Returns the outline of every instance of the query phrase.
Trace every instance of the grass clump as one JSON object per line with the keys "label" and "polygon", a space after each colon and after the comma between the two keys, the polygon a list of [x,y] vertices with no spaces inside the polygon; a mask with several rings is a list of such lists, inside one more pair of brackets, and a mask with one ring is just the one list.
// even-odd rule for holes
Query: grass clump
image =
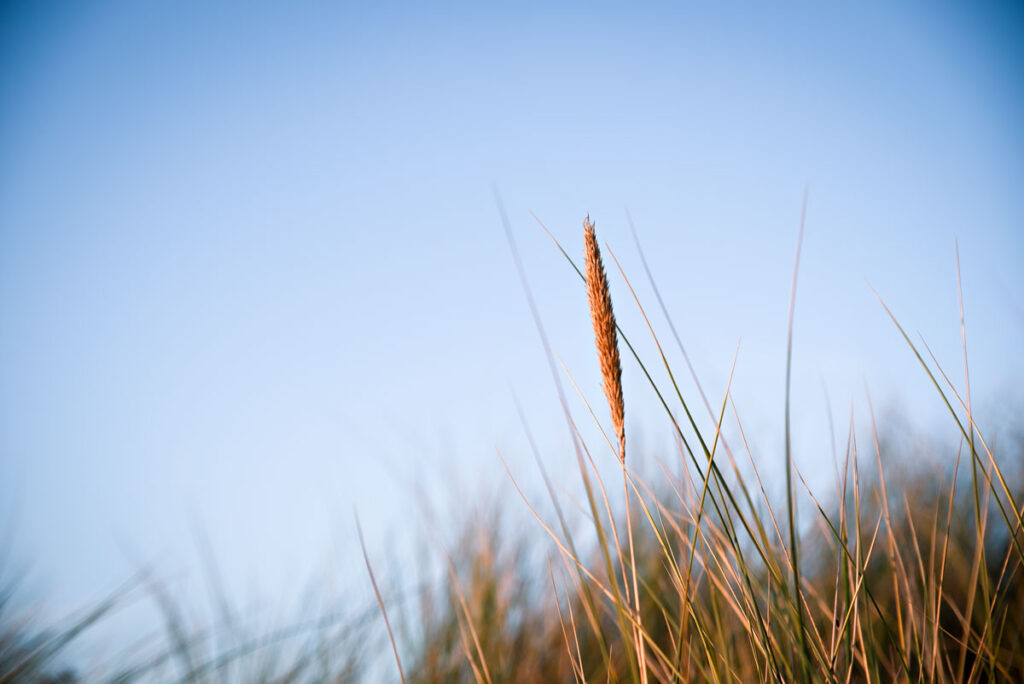
{"label": "grass clump", "polygon": [[[770,461],[751,452],[728,386],[716,410],[692,375],[714,428],[701,429],[677,383],[667,355],[626,275],[619,270],[645,320],[671,384],[670,392],[659,388],[615,318],[595,229],[588,218],[584,224],[584,269],[557,245],[583,280],[589,303],[599,361],[615,439],[610,445],[623,481],[622,499],[609,496],[610,469],[585,443],[555,378],[575,447],[585,500],[580,521],[569,519],[549,482],[550,516],[523,497],[551,544],[546,564],[536,560],[530,535],[511,536],[474,518],[454,557],[450,581],[434,595],[430,620],[423,623],[425,638],[404,651],[411,681],[742,682],[1024,681],[1024,546],[1021,473],[1011,465],[1024,462],[1024,438],[989,444],[973,417],[965,362],[963,398],[933,357],[930,363],[892,318],[961,435],[953,446],[924,440],[909,454],[879,430],[872,412],[870,447],[858,446],[853,415],[837,468],[836,492],[823,498],[811,491],[791,456],[789,429],[789,375],[797,268],[794,272],[787,360],[785,477],[785,495],[780,502],[769,497],[761,472]],[[677,452],[659,460],[660,472],[642,477],[626,459],[620,339],[663,405],[678,446]],[[742,449],[732,449],[721,436],[727,414],[741,437]],[[797,498],[807,501],[810,514],[798,519]]]}
{"label": "grass clump", "polygon": [[[159,647],[117,668],[108,681],[267,682],[363,681],[380,677],[386,635],[402,682],[717,682],[1024,682],[1024,435],[1015,424],[998,439],[981,431],[972,408],[962,302],[963,384],[960,392],[926,347],[917,345],[888,312],[960,437],[951,444],[918,437],[893,421],[878,424],[870,413],[870,444],[860,444],[852,412],[836,465],[835,491],[823,497],[810,490],[792,456],[789,426],[789,373],[798,268],[794,268],[787,351],[785,449],[776,457],[754,454],[731,396],[732,373],[719,403],[710,402],[690,363],[641,251],[643,266],[708,419],[699,419],[676,379],[676,369],[618,260],[605,246],[644,320],[658,357],[643,360],[617,321],[595,226],[586,218],[582,267],[554,241],[581,279],[587,298],[613,438],[606,438],[610,459],[584,440],[524,277],[523,284],[554,376],[580,479],[580,502],[559,495],[530,436],[549,497],[544,506],[529,499],[511,479],[534,520],[528,530],[509,523],[510,511],[493,504],[459,521],[460,534],[447,556],[442,579],[430,578],[413,590],[395,591],[381,582],[363,548],[376,606],[327,614],[280,629],[262,631],[245,622],[220,594],[215,625],[196,623],[159,582],[149,583],[164,617],[166,635]],[[78,682],[60,658],[66,645],[110,610],[117,596],[62,630],[36,631],[12,616],[8,593],[0,596],[0,682]],[[636,364],[658,400],[675,440],[675,452],[655,454],[653,472],[641,470],[634,445],[627,460],[622,361]],[[772,497],[773,473],[784,474],[784,495]],[[669,384],[660,387],[649,370],[661,365]],[[603,413],[585,405],[600,428]]]}

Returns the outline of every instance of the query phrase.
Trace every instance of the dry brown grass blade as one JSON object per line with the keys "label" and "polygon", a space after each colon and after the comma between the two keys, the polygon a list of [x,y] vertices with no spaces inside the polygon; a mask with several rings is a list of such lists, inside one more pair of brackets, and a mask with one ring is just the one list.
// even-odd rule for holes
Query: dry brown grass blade
{"label": "dry brown grass blade", "polygon": [[[487,684],[493,684],[490,674],[486,656],[467,601],[461,587],[451,555],[446,550],[445,554],[451,586],[454,592],[461,610],[461,614],[458,624],[462,638],[465,655],[475,674],[478,682],[487,682]],[[479,666],[477,663],[467,641],[467,632],[472,641],[476,656],[479,660]]]}
{"label": "dry brown grass blade", "polygon": [[382,614],[394,654],[401,681],[406,684],[406,680],[399,655],[397,646],[384,603],[375,578],[366,548],[360,523],[356,516],[356,524],[358,536],[362,552],[375,594],[376,598]]}
{"label": "dry brown grass blade", "polygon": [[[573,673],[574,681],[578,684],[581,682],[581,674],[585,678],[580,661],[574,653],[572,647],[574,642],[570,641],[561,607],[561,600],[555,580],[551,563],[549,557],[548,562],[548,572],[553,593],[554,603],[557,613],[567,654]],[[579,649],[578,638],[575,631],[575,624],[573,623],[572,627],[577,653],[579,653]],[[571,609],[571,600],[566,603]]]}
{"label": "dry brown grass blade", "polygon": [[617,599],[615,595],[597,576],[592,573],[576,555],[569,550],[559,537],[540,515],[529,501],[519,486],[502,454],[498,450],[498,456],[513,486],[529,511],[560,550],[586,577],[592,584],[605,598],[614,603]]}
{"label": "dry brown grass blade", "polygon": [[[624,558],[621,542],[614,520],[604,481],[601,477],[596,464],[577,427],[574,420],[570,420],[580,447],[586,456],[592,470],[599,489],[610,525],[613,540],[622,575],[623,585],[629,600],[630,583],[627,574],[627,565]],[[559,357],[559,362],[569,381],[577,393],[587,410],[593,418],[599,430],[613,452],[618,452],[609,439],[589,402],[565,365]],[[632,539],[631,520],[627,532]],[[627,492],[627,519],[628,517],[628,496]],[[621,462],[625,470],[625,462],[621,461]]]}

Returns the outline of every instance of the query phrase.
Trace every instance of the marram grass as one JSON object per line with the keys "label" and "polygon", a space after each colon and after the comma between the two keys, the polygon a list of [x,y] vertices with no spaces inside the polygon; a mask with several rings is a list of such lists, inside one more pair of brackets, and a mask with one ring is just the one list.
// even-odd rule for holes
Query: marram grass
{"label": "marram grass", "polygon": [[[1012,421],[985,427],[971,405],[965,352],[961,386],[890,317],[940,404],[946,407],[956,438],[948,444],[892,419],[850,418],[839,437],[835,490],[823,496],[807,487],[796,464],[784,453],[802,508],[769,496],[768,467],[778,474],[779,453],[750,445],[728,385],[720,404],[712,405],[690,365],[667,312],[661,307],[708,415],[695,416],[673,373],[675,352],[665,349],[625,274],[619,269],[660,355],[654,360],[642,358],[616,320],[597,235],[589,218],[584,222],[582,268],[556,243],[580,277],[589,305],[603,389],[616,438],[614,462],[601,458],[563,402],[585,498],[581,506],[542,470],[550,499],[544,506],[524,494],[522,507],[484,503],[455,524],[462,534],[447,555],[445,579],[369,571],[374,592],[365,604],[329,619],[326,611],[267,633],[253,634],[221,594],[223,619],[212,627],[187,621],[188,610],[154,589],[167,624],[165,638],[142,656],[130,652],[108,672],[74,673],[62,655],[64,647],[113,607],[110,602],[57,630],[35,630],[0,592],[0,682],[331,682],[405,680],[409,682],[590,682],[1024,682],[1024,425]],[[624,419],[630,392],[622,386],[622,363],[633,364],[663,406],[666,426],[677,437],[675,452],[653,454],[654,471],[639,473],[635,445],[626,459]],[[650,363],[663,365],[672,386],[660,388],[648,370]],[[608,478],[621,476],[624,491],[617,501],[609,495]],[[535,518],[526,529],[509,523],[525,510]],[[858,428],[871,428],[868,443],[858,441]]]}
{"label": "marram grass", "polygon": [[[779,462],[752,451],[728,387],[719,413],[705,401],[713,427],[705,434],[689,411],[653,327],[649,327],[688,423],[683,427],[674,419],[669,392],[662,392],[616,323],[595,230],[588,217],[584,224],[584,265],[576,268],[587,293],[605,397],[610,408],[626,490],[623,509],[616,513],[608,503],[603,471],[581,440],[580,468],[586,493],[600,492],[605,508],[591,506],[582,528],[567,519],[561,500],[550,487],[552,523],[524,496],[551,553],[546,563],[528,563],[539,543],[477,515],[468,524],[450,584],[430,597],[435,607],[406,656],[418,682],[646,681],[781,682],[1024,682],[1024,560],[1021,515],[1024,438],[1019,425],[996,426],[1003,436],[996,451],[946,373],[903,335],[961,436],[955,444],[941,444],[932,439],[901,440],[905,425],[879,426],[870,414],[871,443],[858,445],[853,415],[837,465],[836,492],[826,497],[811,492],[786,449],[786,465],[795,471],[794,489],[780,504],[767,495],[758,464]],[[644,478],[626,466],[623,421],[626,400],[621,381],[620,338],[664,405],[667,420],[678,437],[678,452],[659,457],[660,472]],[[730,447],[720,435],[727,413],[740,440]],[[805,517],[797,521],[793,495],[805,500]],[[625,534],[628,557],[619,542]],[[965,372],[965,397],[971,380]]]}

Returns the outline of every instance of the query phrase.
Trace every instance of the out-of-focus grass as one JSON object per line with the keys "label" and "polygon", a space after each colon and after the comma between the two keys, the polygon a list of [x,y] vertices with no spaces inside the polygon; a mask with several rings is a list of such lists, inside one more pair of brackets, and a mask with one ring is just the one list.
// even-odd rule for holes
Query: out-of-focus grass
{"label": "out-of-focus grass", "polygon": [[[965,356],[960,385],[891,318],[909,348],[908,363],[919,364],[960,437],[949,444],[893,421],[856,426],[852,414],[836,462],[836,487],[825,495],[810,490],[790,453],[787,380],[787,442],[782,454],[752,450],[727,386],[713,404],[700,385],[663,305],[676,350],[666,349],[634,293],[659,354],[642,360],[620,327],[625,362],[637,364],[662,403],[678,449],[654,455],[655,471],[639,472],[623,446],[621,432],[601,444],[587,444],[565,398],[562,373],[552,364],[580,478],[581,501],[570,500],[542,469],[548,498],[525,496],[518,512],[496,504],[456,522],[462,534],[444,554],[445,579],[380,576],[366,557],[380,605],[266,631],[244,625],[224,600],[215,601],[221,618],[212,627],[189,621],[184,604],[155,581],[149,587],[164,616],[165,640],[145,657],[129,657],[108,677],[114,681],[265,682],[358,681],[378,676],[391,648],[409,682],[791,682],[965,682],[1024,681],[1024,433],[1019,425],[995,425],[999,438],[975,423]],[[0,682],[55,681],[54,669],[63,647],[113,606],[108,602],[61,631],[41,632],[12,617],[6,600],[0,602]],[[676,351],[696,384],[697,397],[684,396],[676,380]],[[772,498],[761,473],[786,473],[784,496]],[[525,510],[537,523],[526,529],[502,523]],[[656,385],[649,370],[657,366],[667,373],[669,387]],[[602,411],[588,405],[587,419],[601,424]],[[870,440],[858,442],[859,427],[870,428]],[[416,590],[391,590],[419,579]],[[387,612],[388,630],[377,622]]]}
{"label": "out-of-focus grass", "polygon": [[[818,522],[801,536],[803,609],[810,648],[808,679],[815,681],[1024,681],[1024,587],[1019,556],[991,498],[983,506],[984,543],[978,544],[969,467],[955,467],[957,449],[923,441],[909,455],[878,444],[883,470],[872,464],[854,467],[852,439],[843,498],[833,497],[817,511]],[[554,524],[550,566],[536,555],[536,538],[509,535],[495,516],[469,520],[454,555],[455,579],[425,598],[429,606],[419,614],[421,636],[404,644],[404,664],[410,682],[631,681],[632,634],[621,632],[608,584],[624,580],[617,560],[610,579],[593,544],[573,554]],[[786,589],[786,547],[762,499],[763,540],[743,539],[736,545],[727,522],[709,512],[696,527],[700,483],[664,470],[651,490],[637,480],[634,516],[650,524],[634,531],[639,585],[649,681],[790,681],[801,679],[800,642]],[[1024,460],[1024,439],[1003,444],[997,459]],[[1024,498],[1018,477],[1012,491],[1016,500]],[[624,512],[616,510],[621,535],[625,535]],[[982,572],[991,594],[982,597]],[[918,465],[906,466],[907,455]]]}
{"label": "out-of-focus grass", "polygon": [[[855,445],[851,439],[844,500],[832,495],[801,539],[807,630],[825,659],[809,675],[816,681],[1019,681],[1024,674],[1024,590],[1019,559],[991,499],[987,506],[983,567],[977,539],[970,471],[955,446],[937,444],[897,424],[878,440],[889,505],[887,523],[876,458],[853,467]],[[505,523],[515,512],[496,504],[466,518],[450,552],[452,567],[447,579],[410,590],[383,589],[409,682],[521,682],[629,680],[629,636],[622,636],[610,598],[600,589],[610,581],[579,515],[567,521],[583,571],[544,532]],[[634,518],[649,523],[634,529],[642,618],[649,649],[649,681],[722,679],[743,682],[799,678],[799,668],[790,613],[775,606],[785,600],[782,579],[760,559],[744,561],[764,618],[766,631],[783,675],[772,674],[772,657],[762,647],[746,585],[721,520],[709,512],[701,522],[689,585],[683,584],[693,547],[699,483],[666,467],[648,486],[635,479],[645,503],[634,500]],[[373,681],[389,651],[376,607],[368,604],[360,617],[326,615],[277,629],[188,622],[183,599],[166,597],[164,641],[141,657],[130,652],[98,681],[141,682],[266,682]],[[0,682],[93,682],[60,655],[79,630],[93,626],[111,606],[105,606],[61,629],[37,630],[5,600],[0,606]],[[762,525],[769,541],[765,556],[785,560],[785,550],[762,498]],[[1024,463],[1024,438],[1001,439],[997,460]],[[981,597],[982,570],[994,597]],[[740,552],[758,555],[753,542],[743,541]],[[1016,500],[1024,498],[1018,472],[1013,490]],[[612,508],[624,534],[622,507]]]}
{"label": "out-of-focus grass", "polygon": [[49,684],[70,684],[79,680],[78,675],[64,656],[67,649],[82,633],[104,618],[127,593],[127,589],[119,591],[107,600],[60,625],[40,627],[34,610],[18,606],[15,601],[18,582],[10,579],[0,592],[0,684],[28,681]]}
{"label": "out-of-focus grass", "polygon": [[[319,607],[314,610],[318,617],[293,621],[286,625],[268,628],[252,618],[243,618],[241,610],[222,604],[234,617],[212,623],[189,615],[196,605],[182,596],[174,596],[158,581],[146,581],[117,591],[107,601],[64,623],[46,628],[38,627],[32,611],[14,610],[9,591],[0,600],[0,683],[33,682],[50,684],[99,681],[110,682],[293,682],[354,681],[362,674],[364,663],[382,641],[367,634],[377,617],[375,605],[359,611],[342,607],[328,612]],[[67,651],[84,631],[94,628],[123,604],[139,599],[142,589],[156,602],[163,618],[162,632],[157,631],[157,638],[115,648],[120,654],[114,661],[97,664],[90,671],[77,670]]]}

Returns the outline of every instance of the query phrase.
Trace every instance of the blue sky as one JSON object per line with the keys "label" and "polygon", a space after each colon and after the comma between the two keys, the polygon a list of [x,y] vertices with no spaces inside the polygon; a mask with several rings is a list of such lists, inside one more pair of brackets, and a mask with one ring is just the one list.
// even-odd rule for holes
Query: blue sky
{"label": "blue sky", "polygon": [[[712,396],[720,400],[737,340],[742,337],[735,392],[752,438],[773,458],[780,443],[788,292],[803,188],[810,194],[797,315],[794,373],[798,457],[813,465],[825,453],[823,387],[840,417],[870,389],[877,405],[902,405],[927,424],[942,417],[925,381],[866,285],[870,280],[910,328],[923,334],[955,377],[961,377],[953,244],[960,243],[975,398],[994,408],[1013,394],[1022,372],[1024,217],[1024,21],[1020,11],[997,3],[862,3],[852,6],[725,4],[423,4],[124,2],[7,5],[0,17],[0,508],[17,559],[32,568],[35,588],[61,606],[82,605],[118,585],[143,561],[186,572],[195,564],[194,520],[201,520],[233,586],[278,596],[301,591],[293,579],[323,569],[360,578],[350,514],[357,507],[379,549],[415,506],[409,489],[418,482],[440,500],[461,501],[480,485],[504,480],[495,446],[526,470],[530,461],[511,396],[519,396],[556,472],[572,473],[555,395],[501,229],[492,189],[502,192],[553,346],[593,402],[601,398],[581,285],[528,214],[534,211],[569,248],[579,251],[580,221],[589,211],[653,314],[656,308],[629,235],[625,209],[631,211],[668,307]],[[635,365],[626,364],[627,429],[654,448],[668,437]],[[646,355],[654,353],[627,289],[612,271],[619,319]]]}

